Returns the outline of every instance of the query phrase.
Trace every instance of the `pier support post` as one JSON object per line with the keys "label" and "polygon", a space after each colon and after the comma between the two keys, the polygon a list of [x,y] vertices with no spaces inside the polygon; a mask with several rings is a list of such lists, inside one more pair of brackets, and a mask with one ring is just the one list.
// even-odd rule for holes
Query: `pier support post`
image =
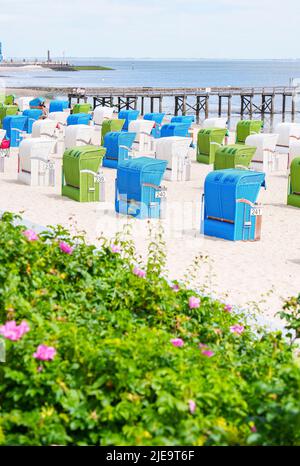
{"label": "pier support post", "polygon": [[228,106],[227,110],[228,122],[228,127],[230,128],[231,115],[232,109],[232,95],[228,95]]}
{"label": "pier support post", "polygon": [[141,99],[141,114],[143,117],[144,113],[144,96],[142,96]]}
{"label": "pier support post", "polygon": [[159,96],[159,113],[162,113],[163,103],[163,97],[161,96]]}
{"label": "pier support post", "polygon": [[218,100],[218,116],[221,117],[222,115],[222,97],[223,96],[219,95]]}
{"label": "pier support post", "polygon": [[286,95],[284,92],[282,95],[282,122],[285,122],[286,110]]}

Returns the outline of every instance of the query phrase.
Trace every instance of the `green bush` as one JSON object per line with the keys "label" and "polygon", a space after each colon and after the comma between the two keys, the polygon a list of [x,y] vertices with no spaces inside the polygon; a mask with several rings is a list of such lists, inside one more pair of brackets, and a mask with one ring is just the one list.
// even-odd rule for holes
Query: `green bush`
{"label": "green bush", "polygon": [[[30,330],[15,342],[0,335],[6,346],[6,363],[0,363],[0,444],[9,445],[300,445],[300,378],[299,363],[294,354],[294,346],[284,339],[281,333],[249,328],[245,316],[219,302],[200,295],[200,307],[194,298],[191,309],[188,300],[197,294],[181,285],[177,291],[163,278],[164,260],[164,246],[160,236],[150,243],[148,260],[145,266],[146,278],[134,268],[137,260],[131,241],[119,234],[115,241],[122,253],[112,252],[111,244],[104,241],[100,250],[86,244],[83,237],[70,238],[64,229],[56,228],[39,235],[37,241],[30,241],[24,234],[25,227],[12,225],[13,215],[6,213],[0,222],[0,323],[4,326],[8,321],[27,322]],[[34,355],[40,345],[46,345],[57,350],[51,361],[40,361]],[[62,239],[74,247],[70,254],[62,251],[59,245]]]}

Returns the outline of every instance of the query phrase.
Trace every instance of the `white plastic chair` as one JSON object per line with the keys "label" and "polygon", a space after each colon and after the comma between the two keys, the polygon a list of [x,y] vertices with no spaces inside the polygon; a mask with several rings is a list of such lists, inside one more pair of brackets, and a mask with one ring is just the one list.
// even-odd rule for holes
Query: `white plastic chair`
{"label": "white plastic chair", "polygon": [[159,138],[156,142],[156,159],[167,160],[168,162],[167,168],[165,172],[164,179],[170,181],[190,181],[190,172],[191,162],[189,154],[190,145],[192,141],[191,138],[173,136],[171,137]]}
{"label": "white plastic chair", "polygon": [[18,180],[26,184],[33,186],[54,186],[55,181],[54,178],[54,164],[50,159],[50,155],[54,148],[55,142],[47,139],[39,138],[34,138],[30,139],[25,139],[20,143],[19,152],[19,163]]}

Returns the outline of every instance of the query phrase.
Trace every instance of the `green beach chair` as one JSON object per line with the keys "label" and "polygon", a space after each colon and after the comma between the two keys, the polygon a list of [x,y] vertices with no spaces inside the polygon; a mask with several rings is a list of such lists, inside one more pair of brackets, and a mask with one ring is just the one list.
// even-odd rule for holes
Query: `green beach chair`
{"label": "green beach chair", "polygon": [[288,205],[300,208],[300,157],[296,157],[298,158],[293,159],[292,163],[291,163],[289,179],[288,188],[288,194],[287,203]]}
{"label": "green beach chair", "polygon": [[197,143],[197,161],[200,163],[209,164],[213,164],[215,160],[215,154],[217,149],[224,143],[224,139],[227,133],[227,129],[217,128],[209,128],[205,129],[201,129],[198,134]]}
{"label": "green beach chair", "polygon": [[260,120],[243,120],[238,122],[236,130],[236,144],[245,144],[246,138],[252,134],[255,134],[260,133],[263,127],[263,122]]}
{"label": "green beach chair", "polygon": [[102,160],[106,152],[106,149],[100,146],[96,147],[96,146],[87,145],[73,148],[66,150],[63,156],[62,191],[62,195],[79,202],[94,202],[105,199],[100,199],[102,194],[100,186],[101,180],[96,177],[102,164]]}
{"label": "green beach chair", "polygon": [[217,170],[243,167],[248,168],[253,157],[256,151],[256,147],[246,145],[237,144],[233,145],[223,146],[218,148],[215,155],[214,170]]}
{"label": "green beach chair", "polygon": [[91,112],[92,108],[91,104],[87,103],[82,103],[80,104],[75,104],[72,110],[73,115],[74,114],[81,113],[87,113]]}
{"label": "green beach chair", "polygon": [[104,143],[104,139],[105,135],[109,132],[117,132],[121,131],[125,123],[125,119],[110,119],[108,120],[104,120],[102,124],[101,144],[103,147]]}
{"label": "green beach chair", "polygon": [[12,94],[11,95],[7,95],[5,98],[4,103],[6,105],[15,105],[15,103],[16,95]]}
{"label": "green beach chair", "polygon": [[2,129],[2,125],[3,119],[7,116],[16,115],[18,112],[18,106],[16,105],[10,105],[0,104],[0,126]]}

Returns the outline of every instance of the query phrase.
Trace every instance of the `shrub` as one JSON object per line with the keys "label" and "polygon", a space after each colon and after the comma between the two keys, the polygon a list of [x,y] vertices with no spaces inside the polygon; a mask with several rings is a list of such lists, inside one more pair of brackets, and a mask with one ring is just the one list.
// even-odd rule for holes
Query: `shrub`
{"label": "shrub", "polygon": [[[285,340],[280,332],[268,332],[261,328],[251,329],[244,315],[219,302],[198,294],[182,285],[173,288],[164,277],[164,247],[161,236],[150,243],[147,265],[143,266],[136,257],[132,243],[126,236],[118,235],[113,246],[104,240],[100,249],[87,245],[82,237],[73,238],[61,227],[51,229],[35,238],[21,226],[13,226],[13,215],[5,213],[0,224],[0,324],[15,321],[8,327],[0,327],[6,347],[6,363],[0,363],[0,444],[8,445],[300,445],[300,382],[299,363],[294,355],[294,345]],[[11,331],[17,339],[10,339]]]}

